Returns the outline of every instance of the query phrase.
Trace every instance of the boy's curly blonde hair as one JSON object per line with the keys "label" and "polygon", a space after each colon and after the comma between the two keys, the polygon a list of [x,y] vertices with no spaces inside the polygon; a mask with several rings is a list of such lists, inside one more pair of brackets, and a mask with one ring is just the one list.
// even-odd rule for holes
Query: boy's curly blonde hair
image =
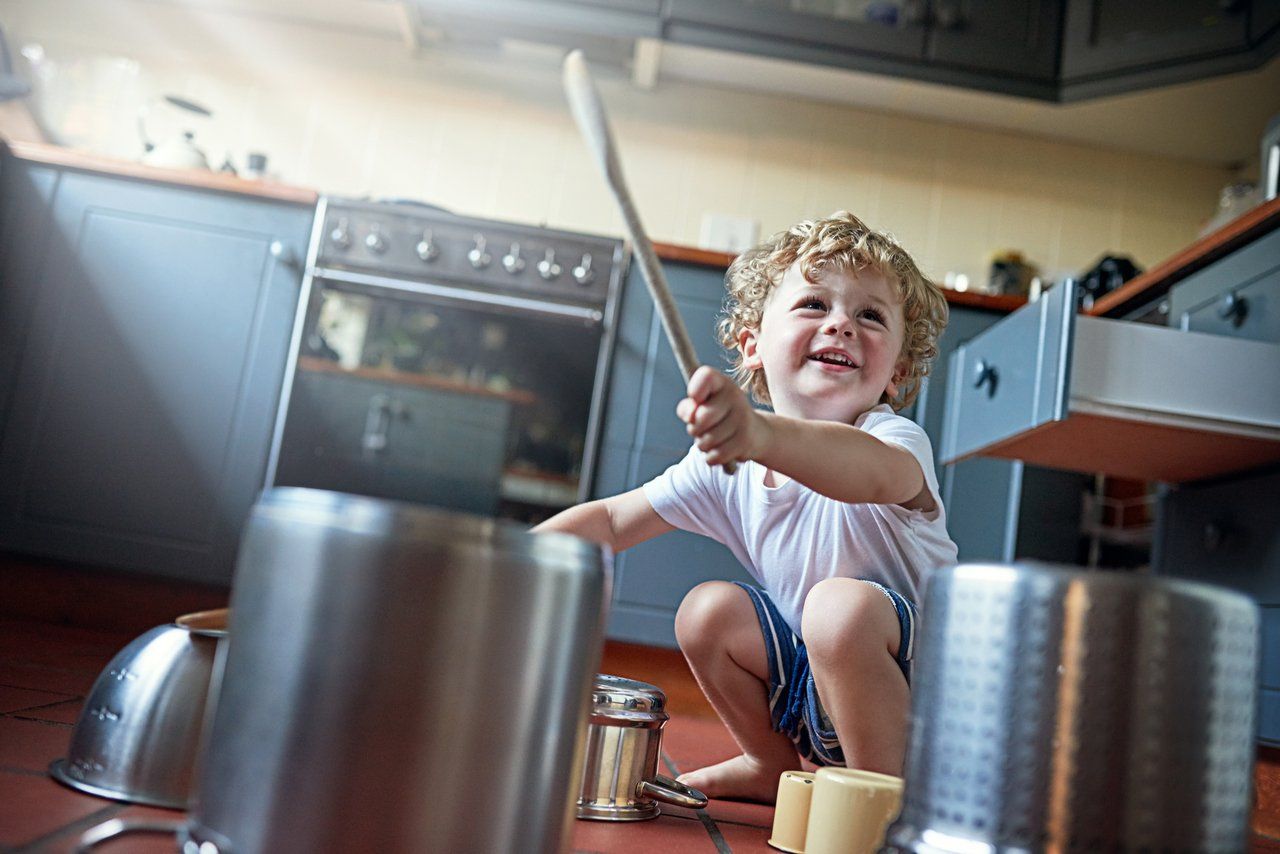
{"label": "boy's curly blonde hair", "polygon": [[839,211],[824,219],[801,222],[738,256],[727,270],[725,310],[717,329],[721,343],[732,353],[732,374],[742,388],[764,405],[771,402],[764,371],[745,369],[738,345],[738,335],[742,329],[759,330],[766,301],[787,270],[797,261],[806,280],[813,281],[825,269],[855,272],[869,268],[883,275],[902,297],[905,328],[902,356],[908,361],[907,374],[895,377],[900,392],[894,399],[885,394],[879,402],[890,404],[895,412],[911,404],[918,395],[922,379],[927,376],[937,355],[937,342],[948,321],[948,306],[938,285],[923,275],[912,258],[891,236],[872,230],[848,211]]}

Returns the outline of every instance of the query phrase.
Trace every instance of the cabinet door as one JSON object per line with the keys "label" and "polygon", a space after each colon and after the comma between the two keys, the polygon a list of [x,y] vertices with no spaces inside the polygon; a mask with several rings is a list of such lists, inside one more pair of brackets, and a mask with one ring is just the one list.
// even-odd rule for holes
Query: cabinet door
{"label": "cabinet door", "polygon": [[1068,0],[1063,58],[1063,77],[1069,79],[1169,64],[1219,53],[1244,50],[1247,45],[1247,3],[1216,0],[1170,0],[1160,4],[1157,13],[1148,5],[1127,0]]}
{"label": "cabinet door", "polygon": [[[637,267],[633,267],[625,285],[605,419],[602,452],[593,495],[602,497],[637,488],[683,457],[691,442],[675,415],[675,405],[682,396],[685,384]],[[684,594],[696,584],[713,579],[750,581],[750,576],[726,547],[705,537],[677,531],[632,548],[615,556],[613,597],[608,630],[610,638],[674,647],[674,616]],[[725,368],[724,354],[715,337],[715,320],[723,294],[723,270],[670,263],[664,266],[674,297],[702,363]]]}
{"label": "cabinet door", "polygon": [[884,3],[873,0],[670,0],[666,11],[671,36],[678,40],[700,41],[708,46],[768,53],[804,60],[806,46],[817,46],[904,58],[920,59],[924,45],[924,3],[917,0],[890,0]]}
{"label": "cabinet door", "polygon": [[959,68],[994,72],[1043,80],[1056,79],[1061,27],[1061,6],[1058,0],[981,0],[935,0],[932,25],[925,54],[931,61]]}
{"label": "cabinet door", "polygon": [[296,257],[303,257],[312,214],[308,208],[69,171],[61,174],[53,193],[49,235],[27,268],[29,277],[2,285],[34,293],[31,320],[0,440],[0,544],[7,548],[209,582],[225,582],[231,576],[239,529],[260,489],[301,274],[276,260],[269,248],[278,239]]}

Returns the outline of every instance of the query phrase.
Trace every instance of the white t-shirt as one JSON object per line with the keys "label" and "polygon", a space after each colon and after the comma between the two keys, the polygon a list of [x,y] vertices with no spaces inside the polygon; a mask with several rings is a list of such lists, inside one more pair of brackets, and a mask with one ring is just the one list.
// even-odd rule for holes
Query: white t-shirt
{"label": "white t-shirt", "polygon": [[684,458],[642,487],[654,510],[672,526],[707,536],[726,545],[772,598],[794,632],[799,636],[801,611],[807,593],[819,581],[836,576],[875,580],[916,603],[921,572],[956,563],[957,548],[947,533],[929,439],[921,427],[882,403],[860,416],[853,425],[886,443],[907,449],[918,461],[936,508],[928,513],[892,505],[841,502],[818,493],[792,479],[774,488],[764,485],[765,467],[752,461],[740,464],[735,475],[727,475],[720,466],[707,466],[704,453],[693,446]]}

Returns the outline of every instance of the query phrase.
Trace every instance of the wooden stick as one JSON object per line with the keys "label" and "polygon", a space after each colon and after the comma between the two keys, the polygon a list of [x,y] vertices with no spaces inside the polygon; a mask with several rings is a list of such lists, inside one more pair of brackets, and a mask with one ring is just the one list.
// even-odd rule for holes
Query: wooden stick
{"label": "wooden stick", "polygon": [[[609,187],[620,210],[641,267],[641,272],[658,312],[682,375],[687,383],[699,364],[693,344],[672,297],[661,264],[640,220],[623,174],[603,103],[594,84],[581,50],[574,50],[566,56],[563,66],[563,84],[572,113],[585,141]],[[734,474],[737,465],[731,460],[722,465],[727,474]]]}

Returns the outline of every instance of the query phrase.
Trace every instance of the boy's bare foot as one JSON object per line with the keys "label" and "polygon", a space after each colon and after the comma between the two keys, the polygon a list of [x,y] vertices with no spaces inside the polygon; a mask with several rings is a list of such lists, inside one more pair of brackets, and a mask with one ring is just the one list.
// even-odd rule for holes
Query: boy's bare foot
{"label": "boy's bare foot", "polygon": [[714,765],[680,775],[679,781],[700,791],[710,798],[744,800],[772,805],[776,800],[777,790],[781,774],[788,770],[799,770],[798,759],[796,767],[769,768],[744,754]]}

